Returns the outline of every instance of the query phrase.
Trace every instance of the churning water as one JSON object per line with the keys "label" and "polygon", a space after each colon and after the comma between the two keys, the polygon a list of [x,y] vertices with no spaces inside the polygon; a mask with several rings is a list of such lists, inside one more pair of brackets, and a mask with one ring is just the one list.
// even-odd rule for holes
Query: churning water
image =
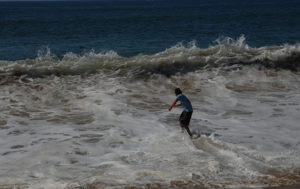
{"label": "churning water", "polygon": [[[156,2],[108,4],[95,3],[83,8],[79,4],[53,3],[46,9],[43,3],[25,3],[23,7],[17,3],[0,3],[0,14],[18,16],[2,18],[0,56],[0,187],[17,186],[27,188],[75,188],[81,186],[98,186],[112,188],[123,188],[129,186],[144,186],[148,184],[163,188],[181,187],[232,188],[289,185],[299,183],[300,175],[300,72],[300,47],[295,38],[298,31],[288,33],[283,26],[300,27],[294,24],[297,1],[290,1],[282,6],[280,2],[258,1],[237,4],[242,9],[237,9],[235,1],[225,4],[218,1],[211,3],[204,1],[189,4],[174,12],[182,3],[170,4]],[[175,98],[174,91],[175,87],[180,87],[193,104],[194,110],[190,127],[194,133],[212,133],[208,136],[204,135],[191,141],[186,133],[181,133],[177,120],[182,109],[167,110]],[[220,28],[231,32],[229,36],[238,34],[238,38],[221,37],[206,48],[198,44],[219,34]],[[275,8],[282,7],[279,13],[289,19],[289,24],[275,19]],[[210,16],[207,7],[222,11]],[[56,11],[48,20],[44,20],[49,10]],[[239,18],[226,22],[224,15]],[[254,40],[249,45],[242,33]],[[183,42],[172,46],[182,39],[193,41],[189,43]],[[32,56],[38,46],[39,51],[36,57]],[[260,20],[271,21],[262,26]],[[199,26],[201,34],[194,28],[189,26]],[[263,13],[260,8],[269,6]],[[85,22],[87,27],[77,27]],[[45,11],[40,12],[30,11],[41,9]],[[176,23],[182,26],[175,30]],[[242,23],[244,27],[233,27]],[[285,44],[281,40],[294,43]],[[50,47],[40,48],[40,44]],[[245,6],[255,13],[248,12]],[[28,16],[18,18],[19,14]],[[203,28],[211,29],[205,33]],[[14,12],[11,6],[19,10]],[[100,32],[98,36],[92,30]],[[265,32],[258,32],[259,27]],[[285,12],[286,6],[291,8]]]}

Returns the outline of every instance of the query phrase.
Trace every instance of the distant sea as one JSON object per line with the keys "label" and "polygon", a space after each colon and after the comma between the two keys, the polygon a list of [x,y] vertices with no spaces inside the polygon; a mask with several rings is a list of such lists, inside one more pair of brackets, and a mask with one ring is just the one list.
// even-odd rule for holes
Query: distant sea
{"label": "distant sea", "polygon": [[62,56],[68,52],[79,54],[89,51],[102,52],[112,50],[123,56],[132,56],[140,53],[147,54],[157,53],[180,43],[186,44],[192,41],[196,43],[198,47],[205,48],[213,44],[216,39],[224,37],[238,38],[243,34],[247,39],[247,43],[253,47],[257,47],[288,44],[294,44],[299,41],[300,31],[300,2],[296,0],[223,0],[189,0],[185,1],[175,0],[154,0],[150,1],[142,0],[100,0],[98,1],[83,1],[73,2],[61,1],[53,2],[49,1],[41,2],[0,2],[0,60],[16,60],[36,57],[38,50],[47,46],[56,56]]}

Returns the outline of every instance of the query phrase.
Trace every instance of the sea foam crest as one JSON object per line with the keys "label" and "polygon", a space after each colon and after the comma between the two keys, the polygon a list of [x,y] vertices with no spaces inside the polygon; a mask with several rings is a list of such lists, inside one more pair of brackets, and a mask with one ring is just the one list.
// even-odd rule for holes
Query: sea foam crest
{"label": "sea foam crest", "polygon": [[162,74],[168,76],[177,73],[183,73],[190,72],[209,67],[222,67],[236,64],[241,65],[260,65],[269,68],[275,68],[288,69],[296,71],[300,68],[300,47],[299,43],[292,45],[287,44],[278,46],[266,46],[257,48],[251,47],[246,43],[246,39],[243,35],[236,39],[228,37],[219,38],[211,45],[207,48],[198,48],[195,41],[193,41],[186,45],[180,43],[165,50],[157,53],[148,55],[144,54],[128,57],[119,56],[115,51],[99,52],[91,51],[81,55],[70,52],[65,54],[62,58],[58,58],[56,55],[52,54],[49,48],[44,48],[39,50],[35,59],[27,59],[15,61],[0,61],[0,75],[16,75],[14,76],[27,75],[33,77],[40,77],[50,75],[67,75],[90,74],[100,71],[123,74],[130,76],[142,76],[146,74]]}

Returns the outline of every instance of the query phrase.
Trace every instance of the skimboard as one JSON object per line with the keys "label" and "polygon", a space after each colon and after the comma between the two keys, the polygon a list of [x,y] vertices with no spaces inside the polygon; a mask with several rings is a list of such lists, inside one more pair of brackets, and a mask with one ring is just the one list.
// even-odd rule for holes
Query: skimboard
{"label": "skimboard", "polygon": [[199,132],[193,131],[192,130],[193,138],[191,139],[197,139],[201,137],[201,136],[212,137],[210,136],[216,137],[221,136],[219,134],[215,133],[206,132],[202,132],[198,131]]}

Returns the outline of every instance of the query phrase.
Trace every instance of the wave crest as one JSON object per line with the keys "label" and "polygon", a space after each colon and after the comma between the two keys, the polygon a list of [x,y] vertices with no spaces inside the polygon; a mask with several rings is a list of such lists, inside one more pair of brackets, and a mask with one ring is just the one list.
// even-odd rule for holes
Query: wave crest
{"label": "wave crest", "polygon": [[259,65],[268,68],[277,68],[298,71],[300,66],[300,47],[299,43],[292,45],[287,44],[279,46],[268,46],[256,48],[249,46],[246,42],[246,38],[242,35],[236,40],[229,37],[220,38],[214,41],[213,45],[203,49],[198,47],[194,41],[190,42],[188,45],[178,44],[161,52],[149,55],[141,54],[130,57],[124,57],[120,56],[114,51],[103,52],[97,53],[93,51],[80,55],[70,52],[65,54],[62,58],[58,58],[56,55],[52,54],[49,48],[44,48],[38,51],[38,56],[34,59],[27,59],[15,61],[0,61],[0,75],[12,75],[14,76],[27,75],[31,77],[41,77],[49,75],[76,75],[97,73],[99,71],[122,74],[126,74],[126,76],[134,77],[152,74],[162,74],[168,76],[178,73],[183,73],[190,72],[205,68],[230,66],[233,65]]}

